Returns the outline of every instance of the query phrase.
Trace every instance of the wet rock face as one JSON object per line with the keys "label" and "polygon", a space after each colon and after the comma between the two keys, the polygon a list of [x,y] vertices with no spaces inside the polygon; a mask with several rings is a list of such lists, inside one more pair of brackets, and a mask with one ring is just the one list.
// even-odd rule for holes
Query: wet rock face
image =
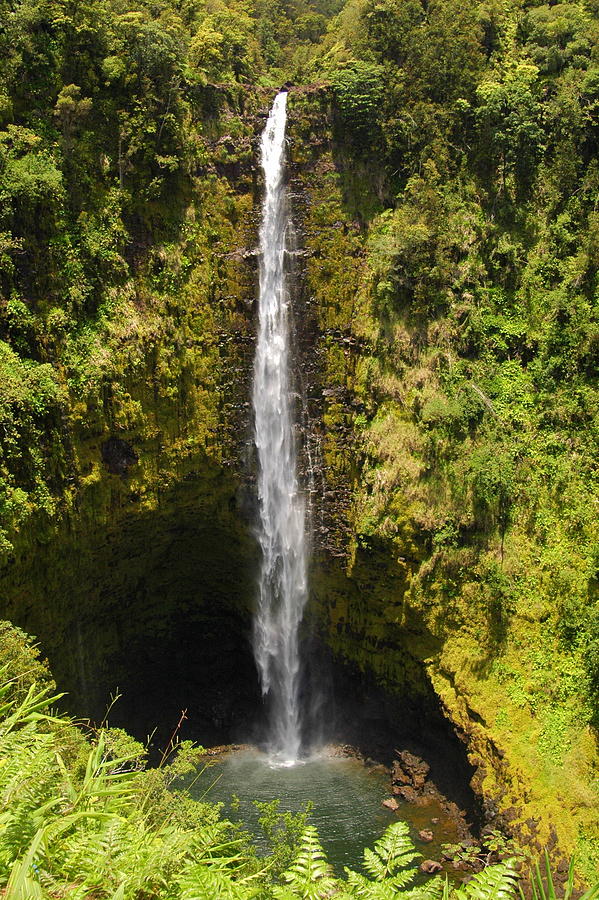
{"label": "wet rock face", "polygon": [[[428,762],[408,750],[396,751],[397,758],[391,766],[391,791],[393,796],[415,805],[425,805],[433,799],[439,802],[444,809],[458,824],[463,834],[468,834],[469,825],[477,828],[481,820],[479,803],[472,803],[473,795],[470,795],[470,803],[467,802],[467,794],[453,794],[454,800],[441,791],[431,776],[431,767]],[[419,839],[425,843],[432,841],[434,836],[432,830],[424,829],[419,832]],[[459,754],[448,739],[446,746],[447,752],[453,751],[453,763],[460,765]],[[436,772],[442,771],[442,767],[437,765]],[[451,768],[448,755],[446,763]],[[460,805],[453,801],[458,798]],[[460,804],[469,808],[461,809]],[[451,788],[451,780],[447,783]]]}
{"label": "wet rock face", "polygon": [[[430,660],[437,660],[444,649],[437,630],[409,597],[412,576],[428,552],[421,534],[413,528],[409,509],[398,508],[384,520],[392,530],[392,539],[381,538],[382,524],[365,516],[360,484],[369,447],[360,446],[361,420],[375,409],[379,398],[370,395],[363,373],[376,366],[378,350],[369,331],[372,314],[368,297],[368,223],[386,203],[383,183],[377,184],[376,160],[363,169],[339,137],[332,98],[326,88],[317,86],[311,91],[292,91],[289,100],[289,176],[299,255],[294,256],[296,324],[300,356],[298,367],[302,398],[302,431],[305,478],[311,487],[310,500],[313,530],[313,564],[311,574],[311,614],[316,628],[336,658],[350,662],[402,700],[406,708],[416,706],[433,718],[444,713],[456,723],[455,709],[440,706],[436,683],[432,688]],[[393,786],[394,795],[413,803],[422,800],[431,783],[425,771],[414,771],[401,759],[402,773]],[[472,736],[464,726],[458,733],[462,740],[461,753],[465,759]],[[376,494],[376,478],[369,483]]]}
{"label": "wet rock face", "polygon": [[165,746],[177,723],[181,719],[179,738],[195,740],[203,746],[211,746],[240,739],[250,739],[260,706],[258,679],[247,637],[247,621],[230,609],[205,606],[189,613],[184,621],[175,616],[165,619],[157,632],[145,632],[128,641],[126,649],[127,666],[123,666],[123,655],[120,651],[114,658],[113,666],[116,671],[120,670],[123,696],[111,712],[111,722],[128,730],[141,739],[154,732],[153,747],[159,750]]}
{"label": "wet rock face", "polygon": [[384,772],[388,778],[389,798],[422,806],[437,802],[467,835],[466,822],[477,832],[482,824],[481,808],[470,783],[475,770],[468,762],[465,745],[458,739],[439,709],[434,694],[391,692],[377,684],[374,678],[331,654],[321,643],[313,639],[306,648],[312,671],[312,680],[304,684],[304,696],[306,700],[306,720],[312,733],[319,736],[322,743],[335,746],[350,745],[352,754],[362,756],[368,769]]}
{"label": "wet rock face", "polygon": [[[234,739],[234,723],[250,720],[257,703],[257,682],[248,641],[257,551],[250,524],[252,509],[243,486],[249,479],[244,457],[250,429],[249,396],[253,355],[255,276],[255,239],[259,199],[255,171],[254,127],[259,109],[268,105],[273,91],[232,93],[209,86],[193,93],[193,107],[208,141],[205,163],[189,198],[189,221],[198,222],[192,250],[175,240],[167,253],[150,234],[129,260],[137,281],[131,296],[141,327],[128,335],[126,352],[105,346],[107,373],[99,388],[73,398],[63,427],[70,468],[55,516],[32,517],[15,538],[11,559],[0,559],[0,613],[38,638],[73,714],[101,720],[116,688],[124,695],[111,712],[111,720],[145,738],[157,725],[171,731],[183,709],[189,710],[184,732],[204,743]],[[177,290],[155,288],[176,273]],[[189,270],[179,279],[182,253]],[[240,142],[231,143],[232,127],[241,133]]]}

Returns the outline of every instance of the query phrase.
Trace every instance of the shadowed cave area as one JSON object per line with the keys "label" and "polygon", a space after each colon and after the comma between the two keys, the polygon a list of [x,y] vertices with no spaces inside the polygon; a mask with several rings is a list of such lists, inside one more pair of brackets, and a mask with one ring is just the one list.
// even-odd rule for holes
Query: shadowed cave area
{"label": "shadowed cave area", "polygon": [[[71,714],[101,722],[117,690],[121,697],[109,709],[108,724],[124,728],[144,743],[150,735],[154,758],[163,750],[185,711],[178,735],[208,747],[237,742],[259,743],[264,712],[250,640],[258,554],[256,544],[234,491],[213,481],[211,498],[202,478],[190,478],[171,491],[158,510],[128,514],[111,526],[86,530],[65,528],[45,544],[32,547],[2,575],[9,599],[5,615],[40,640],[60,689],[68,692],[64,702]],[[304,641],[304,655],[310,662],[302,696],[308,733],[318,742],[350,744],[366,756],[389,764],[396,749],[407,749],[427,759],[433,779],[443,794],[467,811],[471,822],[478,819],[476,798],[469,785],[473,772],[463,746],[442,714],[432,690],[426,688],[417,695],[391,696],[365,675],[334,658],[321,638],[313,637]]]}

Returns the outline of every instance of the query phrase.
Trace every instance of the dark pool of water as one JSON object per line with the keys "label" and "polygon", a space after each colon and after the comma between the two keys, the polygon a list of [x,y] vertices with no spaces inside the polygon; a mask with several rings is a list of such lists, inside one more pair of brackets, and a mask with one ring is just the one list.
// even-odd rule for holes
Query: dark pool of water
{"label": "dark pool of water", "polygon": [[[389,776],[377,769],[368,769],[357,759],[321,755],[289,768],[276,768],[271,766],[267,757],[254,751],[244,751],[226,756],[205,772],[194,788],[195,794],[213,802],[224,802],[224,815],[235,821],[243,822],[261,847],[266,851],[258,824],[259,812],[254,805],[254,801],[266,802],[279,798],[281,811],[299,812],[309,800],[314,806],[309,820],[317,829],[328,858],[338,874],[342,874],[344,865],[359,869],[365,847],[371,847],[390,824],[400,818],[410,825],[412,836],[424,858],[440,859],[440,844],[458,841],[455,826],[436,802],[422,808],[403,802],[397,813],[382,807],[382,801],[389,796]],[[429,828],[434,835],[433,843],[424,843],[418,837],[418,831]],[[436,825],[430,821],[435,818],[440,819]],[[239,798],[233,804],[232,797]]]}

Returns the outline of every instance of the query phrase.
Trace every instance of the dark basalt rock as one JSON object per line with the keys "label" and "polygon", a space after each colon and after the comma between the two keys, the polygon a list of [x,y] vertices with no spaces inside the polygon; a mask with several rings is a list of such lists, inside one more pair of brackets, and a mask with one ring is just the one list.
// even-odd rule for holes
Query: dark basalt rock
{"label": "dark basalt rock", "polygon": [[432,860],[424,860],[420,865],[420,869],[423,873],[428,874],[436,874],[442,870],[442,866],[439,862]]}
{"label": "dark basalt rock", "polygon": [[103,462],[109,472],[123,477],[127,475],[129,468],[138,462],[138,456],[131,445],[126,441],[116,437],[112,436],[101,445],[101,454]]}
{"label": "dark basalt rock", "polygon": [[400,797],[409,803],[417,804],[420,798],[415,789],[409,786],[394,786],[392,790],[393,794]]}
{"label": "dark basalt rock", "polygon": [[395,761],[393,765],[392,780],[394,784],[412,785],[416,790],[422,790],[425,784],[431,767],[423,760],[408,751],[403,751],[398,753],[399,759]]}

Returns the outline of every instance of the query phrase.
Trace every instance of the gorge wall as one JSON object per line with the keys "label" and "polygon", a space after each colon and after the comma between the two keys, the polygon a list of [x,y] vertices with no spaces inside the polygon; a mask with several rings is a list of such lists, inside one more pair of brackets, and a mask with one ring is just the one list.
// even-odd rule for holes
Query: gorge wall
{"label": "gorge wall", "polygon": [[[596,733],[577,686],[585,682],[585,655],[573,651],[552,622],[560,613],[546,565],[570,526],[569,551],[573,561],[582,546],[575,527],[560,523],[561,497],[558,485],[537,478],[540,502],[556,528],[551,538],[532,527],[527,493],[503,501],[508,477],[497,441],[494,461],[486,443],[501,425],[503,398],[493,381],[502,359],[491,362],[489,374],[469,362],[473,351],[461,336],[472,280],[464,253],[477,239],[472,213],[443,206],[440,181],[408,183],[396,214],[386,212],[389,190],[375,157],[364,156],[348,136],[347,125],[325,90],[315,89],[296,98],[301,113],[292,122],[291,147],[293,182],[306,262],[304,291],[320,370],[316,388],[307,391],[322,462],[322,503],[315,506],[314,615],[336,656],[350,661],[397,695],[425,696],[430,689],[465,742],[476,771],[473,783],[483,800],[487,820],[512,832],[527,846],[576,849],[591,872],[596,865]],[[430,259],[447,278],[449,306],[422,316],[410,285],[422,253],[435,246],[434,224],[447,216],[447,227]],[[531,450],[520,449],[520,479],[529,480],[534,467],[548,464]],[[569,472],[570,490],[593,491],[583,463]],[[395,284],[393,306],[386,299],[390,281],[404,278],[409,301],[397,303],[403,289]],[[580,559],[581,597],[595,589]],[[532,440],[540,446],[546,439],[540,422]]]}
{"label": "gorge wall", "polygon": [[[166,721],[177,717],[181,686],[198,700],[194,714],[216,741],[237,722],[242,732],[257,704],[257,682],[246,641],[256,572],[249,404],[256,284],[255,247],[260,190],[255,147],[273,91],[205,86],[191,99],[191,129],[204,144],[188,176],[179,224],[167,241],[142,228],[129,246],[128,277],[111,285],[108,309],[94,333],[48,336],[38,363],[55,365],[56,394],[42,414],[33,409],[30,442],[43,429],[51,436],[44,463],[48,502],[32,502],[9,527],[0,582],[2,614],[38,637],[74,712],[101,717],[111,690],[128,687],[116,720],[140,730],[151,727],[152,705],[159,705]],[[452,504],[444,480],[432,478],[413,405],[429,403],[429,421],[452,418],[446,396],[434,396],[434,370],[426,353],[452,353],[447,335],[388,315],[378,306],[371,251],[388,197],[380,167],[353,151],[329,88],[320,85],[291,91],[289,109],[290,187],[299,246],[295,261],[298,393],[301,397],[303,475],[311,485],[312,573],[308,619],[324,645],[365,682],[371,679],[399,701],[393,715],[417,716],[440,707],[464,742],[489,823],[507,827],[528,845],[581,853],[589,872],[596,858],[596,749],[592,728],[560,720],[554,700],[543,693],[550,661],[543,655],[543,607],[502,614],[484,573],[492,568],[499,583],[504,555],[516,554],[517,528],[506,531],[499,513],[481,538],[476,523],[443,517],[438,509]],[[540,647],[531,676],[523,647]]]}
{"label": "gorge wall", "polygon": [[[261,122],[255,114],[271,95],[250,97],[256,108],[242,119],[235,95],[207,90],[196,101],[207,151],[206,164],[189,174],[186,205],[173,242],[154,245],[149,235],[135,248],[125,283],[107,286],[117,300],[79,347],[80,335],[49,351],[61,362],[62,392],[54,407],[37,419],[46,436],[42,472],[53,500],[46,511],[31,505],[26,523],[12,537],[2,568],[3,613],[41,639],[60,683],[69,691],[71,709],[101,719],[112,690],[130,688],[112,713],[117,722],[150,731],[155,723],[144,717],[145,701],[165,712],[158,717],[170,725],[181,709],[177,684],[191,677],[205,725],[230,719],[221,685],[234,681],[242,699],[255,706],[255,674],[247,641],[257,551],[250,533],[251,500],[241,481],[250,440],[249,389],[252,357],[257,185],[254,138]],[[224,732],[216,724],[212,729],[216,738]]]}

